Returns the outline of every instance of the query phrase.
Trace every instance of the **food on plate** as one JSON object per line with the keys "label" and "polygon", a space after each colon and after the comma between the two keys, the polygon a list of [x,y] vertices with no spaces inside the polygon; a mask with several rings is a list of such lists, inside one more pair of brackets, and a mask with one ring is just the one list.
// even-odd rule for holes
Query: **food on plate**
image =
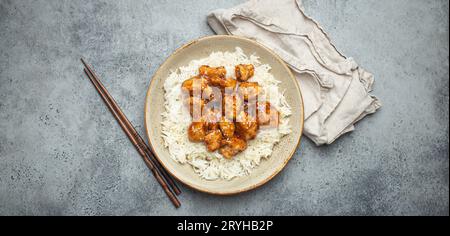
{"label": "food on plate", "polygon": [[280,117],[280,113],[269,103],[271,102],[260,102],[258,103],[257,104],[257,111],[256,109],[257,115],[257,121],[260,126],[270,125],[270,127],[274,127],[278,126]]}
{"label": "food on plate", "polygon": [[223,179],[227,180],[248,175],[264,160],[270,158],[277,158],[271,156],[275,146],[283,137],[291,132],[289,121],[291,110],[282,91],[279,86],[281,82],[272,75],[270,65],[262,64],[257,56],[253,55],[247,56],[241,49],[237,48],[232,52],[215,52],[206,57],[191,61],[187,64],[171,72],[164,83],[165,96],[165,111],[162,115],[162,136],[165,146],[169,151],[171,158],[181,164],[188,164],[202,178],[208,180]]}
{"label": "food on plate", "polygon": [[258,94],[261,92],[261,88],[258,82],[243,82],[239,84],[238,93],[243,97],[245,101],[253,100],[257,99]]}
{"label": "food on plate", "polygon": [[201,120],[205,121],[207,126],[207,130],[217,130],[219,127],[219,122],[221,119],[222,115],[222,111],[217,109],[211,108],[209,108],[204,110],[204,114]]}
{"label": "food on plate", "polygon": [[198,109],[198,113],[199,112],[203,110],[205,106],[205,101],[199,97],[193,96],[192,96],[183,100],[183,102],[188,109],[192,117],[194,114]]}
{"label": "food on plate", "polygon": [[231,78],[226,78],[221,81],[220,86],[223,88],[229,88],[234,89],[236,87],[237,83],[237,81],[235,79]]}
{"label": "food on plate", "polygon": [[247,148],[247,142],[243,139],[238,136],[237,136],[222,141],[222,146],[223,146],[219,151],[224,157],[228,159],[232,159],[234,156],[243,151]]}
{"label": "food on plate", "polygon": [[257,123],[256,119],[257,118],[250,115],[246,112],[245,111],[241,111],[241,112],[238,116],[238,120],[236,123],[236,132],[238,135],[246,140],[250,140],[256,138],[257,133],[259,129],[258,123]]}
{"label": "food on plate", "polygon": [[243,65],[245,64],[240,64],[236,66],[235,65],[235,69],[236,79],[240,81],[244,82],[250,79],[254,74],[254,66],[251,64]]}
{"label": "food on plate", "polygon": [[[248,104],[250,99],[256,99],[261,90],[258,82],[243,82],[237,83],[236,79],[226,78],[226,70],[224,66],[216,67],[210,67],[203,64],[199,69],[199,75],[193,77],[187,80],[182,83],[182,89],[189,92],[190,96],[185,98],[188,102],[193,122],[188,128],[188,133],[189,139],[193,142],[204,142],[209,152],[214,152],[223,146],[220,152],[225,158],[229,159],[243,151],[247,148],[247,144],[243,145],[241,143],[256,138],[259,128],[259,124],[268,124],[271,118],[279,119],[269,114],[272,111],[277,113],[276,109],[270,106],[270,103],[264,102],[264,107],[262,108],[260,122],[257,117],[258,112],[256,106],[252,106]],[[244,96],[244,103],[239,97],[236,91],[222,90],[221,96],[223,99],[222,111],[214,109],[204,109],[204,106],[208,101],[201,96],[201,91],[217,86],[224,88],[228,86],[232,88],[237,87],[237,92]],[[254,65],[239,65],[235,66],[236,78],[246,81],[250,79],[254,74]],[[242,104],[248,109],[254,108],[250,115],[246,110],[239,110]],[[201,112],[202,116],[197,116],[193,113]],[[192,107],[196,105],[200,108],[196,110]],[[197,121],[198,117],[201,117],[201,121]],[[278,121],[273,123],[278,125]],[[226,141],[222,142],[225,137]]]}
{"label": "food on plate", "polygon": [[232,121],[235,120],[238,113],[243,107],[243,102],[240,97],[235,94],[225,94],[223,97],[222,107],[223,109],[223,114],[227,119]]}

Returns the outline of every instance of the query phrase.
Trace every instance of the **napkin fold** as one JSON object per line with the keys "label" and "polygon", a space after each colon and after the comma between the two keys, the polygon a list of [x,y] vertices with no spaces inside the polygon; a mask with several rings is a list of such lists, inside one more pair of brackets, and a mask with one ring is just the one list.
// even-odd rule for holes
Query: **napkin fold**
{"label": "napkin fold", "polygon": [[294,73],[300,86],[304,102],[305,114],[304,134],[318,145],[330,144],[344,134],[354,130],[354,124],[369,114],[375,113],[381,106],[380,100],[370,94],[374,80],[373,75],[360,67],[352,58],[348,58],[341,54],[330,41],[328,36],[318,23],[305,14],[301,0],[251,0],[245,3],[232,8],[215,10],[208,15],[207,20],[211,28],[218,34],[226,34],[242,36],[255,40],[270,48],[280,56],[288,65]]}

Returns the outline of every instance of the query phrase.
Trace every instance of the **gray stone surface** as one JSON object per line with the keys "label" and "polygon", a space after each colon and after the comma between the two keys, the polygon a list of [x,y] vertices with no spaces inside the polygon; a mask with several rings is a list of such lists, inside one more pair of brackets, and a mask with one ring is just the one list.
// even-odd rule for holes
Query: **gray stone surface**
{"label": "gray stone surface", "polygon": [[143,112],[145,94],[151,76],[164,59],[180,45],[198,37],[213,34],[204,20],[209,10],[236,5],[240,0],[200,1],[164,1],[130,0],[110,1],[52,0],[46,1],[0,0],[0,215],[11,215],[256,215],[449,215],[449,20],[449,4],[447,0],[352,0],[305,0],[306,11],[322,24],[340,50],[357,61],[376,76],[375,94],[384,102],[384,108],[358,124],[356,131],[343,137],[331,146],[316,147],[305,138],[294,158],[280,175],[260,189],[234,197],[209,196],[184,187],[180,199],[184,205],[179,209],[174,209],[83,73],[79,58],[83,56],[94,65],[106,85],[140,133],[144,135]]}

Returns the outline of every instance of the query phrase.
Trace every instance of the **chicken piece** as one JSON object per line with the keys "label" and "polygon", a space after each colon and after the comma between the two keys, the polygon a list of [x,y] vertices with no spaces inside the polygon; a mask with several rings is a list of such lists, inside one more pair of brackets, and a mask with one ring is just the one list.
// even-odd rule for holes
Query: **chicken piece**
{"label": "chicken piece", "polygon": [[201,122],[194,122],[189,126],[188,131],[188,137],[191,142],[200,142],[204,141],[206,134],[206,126],[205,122]]}
{"label": "chicken piece", "polygon": [[264,102],[262,103],[258,103],[257,106],[257,121],[260,126],[264,126],[269,125],[269,127],[278,127],[279,121],[279,112],[268,102]]}
{"label": "chicken piece", "polygon": [[203,119],[206,123],[208,132],[210,130],[218,130],[219,128],[219,123],[221,119],[222,115],[221,111],[220,110],[212,109],[205,109],[205,113],[203,117]]}
{"label": "chicken piece", "polygon": [[223,155],[226,159],[230,159],[247,148],[247,143],[244,139],[237,137],[233,137],[222,141],[222,148],[220,148],[219,153]]}
{"label": "chicken piece", "polygon": [[207,130],[210,131],[219,130],[219,123],[208,123],[207,126]]}
{"label": "chicken piece", "polygon": [[204,99],[206,101],[211,101],[215,99],[215,92],[214,90],[215,88],[211,86],[207,86],[206,88],[202,90],[202,94],[201,95],[202,99]]}
{"label": "chicken piece", "polygon": [[245,111],[249,116],[253,117],[257,117],[257,106],[258,102],[254,100],[249,101],[245,102],[244,103],[243,111]]}
{"label": "chicken piece", "polygon": [[243,97],[245,101],[254,100],[256,99],[261,90],[261,88],[257,82],[243,82],[239,84],[239,86],[238,91],[241,96],[243,96]]}
{"label": "chicken piece", "polygon": [[222,91],[220,88],[212,86],[209,86],[210,90],[210,93],[207,93],[206,89],[202,95],[202,99],[206,102],[205,106],[210,108],[213,109],[220,109],[222,102]]}
{"label": "chicken piece", "polygon": [[208,77],[209,83],[213,86],[221,86],[221,84],[223,80],[223,78],[216,76],[211,76],[213,77]]}
{"label": "chicken piece", "polygon": [[206,136],[204,137],[204,141],[206,145],[209,152],[213,152],[219,149],[221,146],[222,139],[223,139],[221,131],[217,129],[218,130],[212,130],[207,132]]}
{"label": "chicken piece", "polygon": [[208,80],[204,78],[201,78],[197,76],[196,76],[187,80],[182,83],[182,90],[186,92],[190,92],[188,93],[193,96],[194,92],[200,94],[205,91],[210,91],[211,89],[208,84],[209,84]]}
{"label": "chicken piece", "polygon": [[239,97],[232,94],[225,94],[223,98],[223,102],[222,106],[224,117],[231,121],[235,120],[237,115],[243,107],[243,102]]}
{"label": "chicken piece", "polygon": [[234,122],[230,121],[224,117],[223,116],[219,124],[219,127],[222,132],[223,136],[226,138],[231,138],[234,136],[235,130],[235,126]]}
{"label": "chicken piece", "polygon": [[204,65],[199,68],[199,75],[203,77],[210,78],[216,77],[220,78],[224,78],[225,77],[227,72],[226,71],[225,67],[221,66],[222,67],[212,67],[205,65]]}
{"label": "chicken piece", "polygon": [[238,81],[244,82],[248,81],[254,74],[254,66],[251,64],[246,65],[242,64],[235,66],[235,74]]}
{"label": "chicken piece", "polygon": [[235,79],[231,78],[223,78],[215,76],[216,77],[210,77],[209,80],[210,84],[214,86],[218,86],[224,88],[235,88],[237,84],[237,82]]}
{"label": "chicken piece", "polygon": [[[188,108],[191,115],[191,117],[196,118],[193,120],[200,119],[201,115],[205,105],[205,101],[202,99],[198,97],[194,96],[191,96],[184,100],[184,103],[187,108]],[[195,111],[195,115],[194,113]]]}
{"label": "chicken piece", "polygon": [[206,78],[212,86],[219,86],[223,88],[230,87],[235,88],[237,83],[237,81],[231,78],[225,78],[226,74],[226,69],[223,67],[215,67],[215,68],[204,65],[199,68],[199,75],[204,78]]}
{"label": "chicken piece", "polygon": [[258,123],[257,122],[255,117],[250,116],[247,112],[243,111],[238,115],[236,125],[236,133],[240,136],[246,140],[250,140],[255,138],[259,129]]}
{"label": "chicken piece", "polygon": [[235,79],[231,78],[225,78],[227,79],[223,79],[220,85],[221,87],[226,88],[233,88],[234,90],[235,86],[236,88],[237,82]]}

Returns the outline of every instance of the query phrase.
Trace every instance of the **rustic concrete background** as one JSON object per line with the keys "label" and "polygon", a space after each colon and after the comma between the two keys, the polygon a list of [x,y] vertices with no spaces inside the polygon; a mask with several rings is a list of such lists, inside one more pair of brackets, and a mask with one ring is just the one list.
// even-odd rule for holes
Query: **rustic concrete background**
{"label": "rustic concrete background", "polygon": [[334,0],[304,0],[306,11],[322,24],[340,50],[357,61],[376,76],[375,94],[383,101],[384,107],[376,114],[365,119],[357,125],[356,131],[343,137],[331,146],[317,148],[305,138],[294,158],[283,172],[271,182],[257,190],[234,197],[209,196],[183,187],[182,208],[175,210],[83,73],[79,58],[83,56],[94,65],[107,87],[140,132],[144,135],[143,118],[144,97],[150,77],[167,56],[182,44],[198,37],[213,34],[205,22],[206,14],[213,9],[230,7],[242,1],[237,0],[203,1],[157,1],[135,0],[106,1],[56,0],[42,1],[20,0],[0,0],[0,214],[9,215],[261,215],[449,215],[449,35],[448,0],[368,0],[364,1]]}

